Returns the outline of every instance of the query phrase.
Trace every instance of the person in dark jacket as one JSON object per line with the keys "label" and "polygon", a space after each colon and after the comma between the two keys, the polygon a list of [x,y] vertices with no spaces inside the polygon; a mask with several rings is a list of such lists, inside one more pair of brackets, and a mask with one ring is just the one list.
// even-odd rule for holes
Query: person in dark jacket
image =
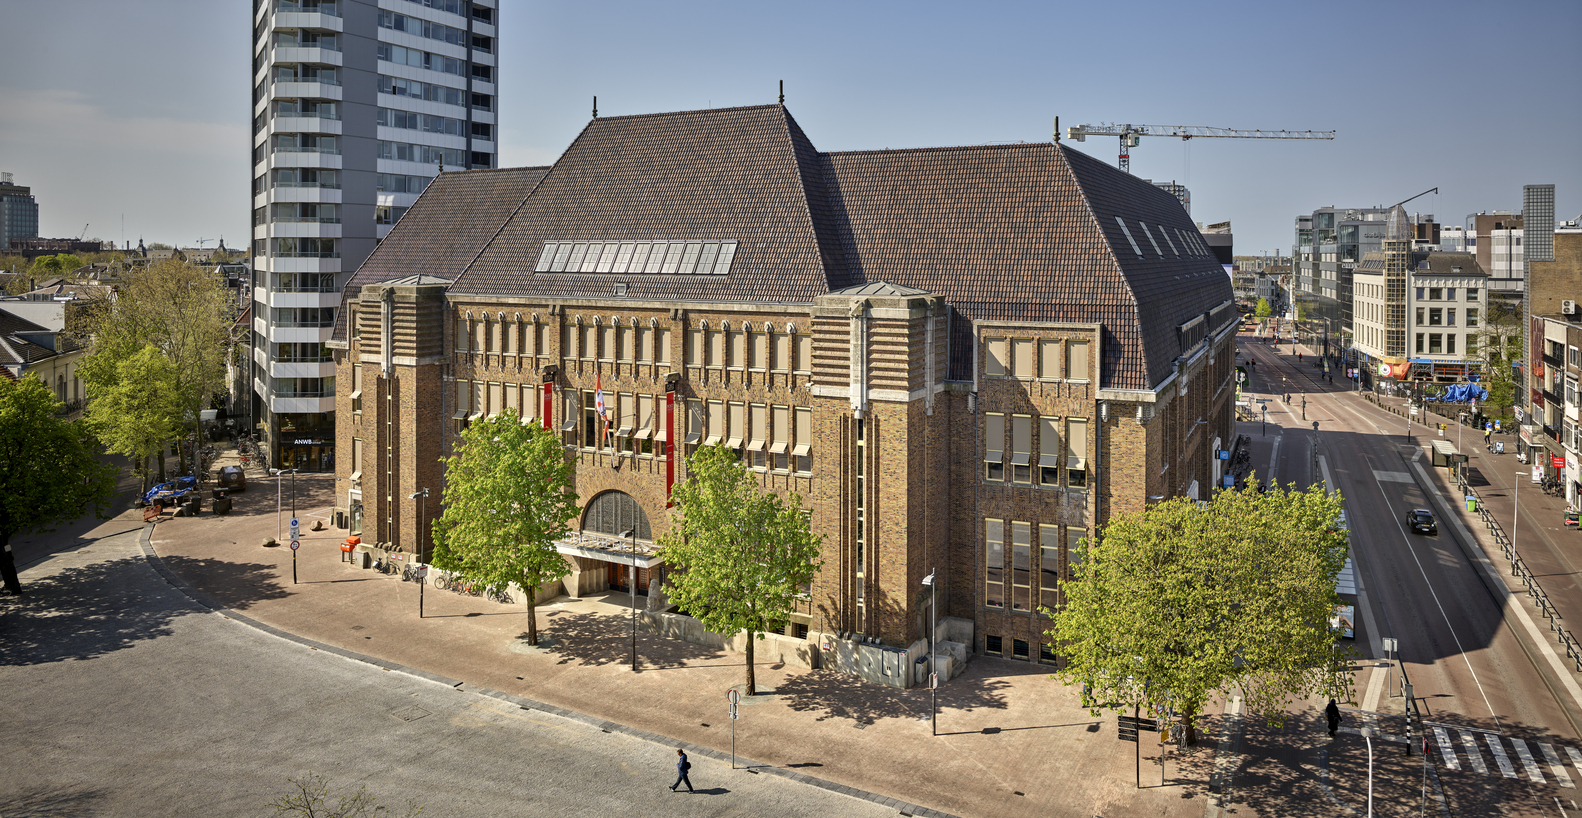
{"label": "person in dark jacket", "polygon": [[1335,736],[1341,721],[1341,713],[1335,700],[1331,698],[1326,706],[1325,711],[1328,727],[1328,735],[1333,738]]}
{"label": "person in dark jacket", "polygon": [[683,749],[678,749],[678,760],[676,765],[677,773],[677,777],[676,782],[671,785],[670,789],[674,792],[679,785],[683,783],[687,785],[689,793],[695,791],[689,779],[690,763]]}

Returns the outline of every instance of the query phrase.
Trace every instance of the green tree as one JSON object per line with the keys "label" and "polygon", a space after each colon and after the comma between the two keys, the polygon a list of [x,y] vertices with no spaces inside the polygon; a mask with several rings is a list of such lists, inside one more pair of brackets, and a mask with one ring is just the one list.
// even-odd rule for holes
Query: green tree
{"label": "green tree", "polygon": [[1255,317],[1261,321],[1266,320],[1272,315],[1272,309],[1268,299],[1260,296],[1255,308]]}
{"label": "green tree", "polygon": [[1118,711],[1140,703],[1156,713],[1168,705],[1181,713],[1188,743],[1195,743],[1195,719],[1211,693],[1240,689],[1249,708],[1279,725],[1288,699],[1321,693],[1350,700],[1350,675],[1340,670],[1340,654],[1329,622],[1339,601],[1334,584],[1348,554],[1348,536],[1338,524],[1342,499],[1316,485],[1307,491],[1274,489],[1268,493],[1221,491],[1203,506],[1185,497],[1164,501],[1138,513],[1116,517],[1102,528],[1096,544],[1084,541],[1074,577],[1064,585],[1066,605],[1058,611],[1043,611],[1055,619],[1047,634],[1058,643],[1068,663],[1054,675],[1064,682],[1089,684],[1093,700]]}
{"label": "green tree", "polygon": [[537,645],[536,610],[538,586],[567,576],[571,569],[554,544],[579,513],[571,463],[566,459],[560,436],[536,423],[523,425],[514,409],[472,424],[464,431],[458,454],[442,459],[447,473],[442,515],[434,522],[434,564],[492,588],[514,583],[522,587],[528,601],[528,644]]}
{"label": "green tree", "polygon": [[35,279],[40,281],[46,278],[55,277],[68,278],[74,270],[82,267],[85,263],[81,257],[68,253],[62,253],[53,255],[37,257],[29,269],[29,274]]}
{"label": "green tree", "polygon": [[687,461],[689,477],[673,489],[672,527],[660,540],[666,563],[674,569],[668,576],[670,598],[712,631],[728,636],[746,630],[746,695],[755,695],[754,639],[763,639],[765,631],[783,626],[819,568],[820,537],[812,534],[798,495],[793,493],[788,504],[777,494],[765,491],[730,449],[717,445],[698,449]]}
{"label": "green tree", "polygon": [[88,387],[90,402],[118,383],[120,362],[133,356],[150,344],[168,359],[176,374],[176,395],[182,408],[181,421],[195,424],[201,436],[200,410],[208,407],[211,396],[225,388],[226,357],[232,345],[226,289],[212,268],[198,267],[179,260],[167,260],[130,273],[122,283],[118,296],[83,311],[83,329],[93,340],[93,349],[79,368],[79,375]]}
{"label": "green tree", "polygon": [[1489,393],[1488,404],[1496,408],[1498,415],[1503,415],[1512,406],[1519,402],[1520,390],[1512,365],[1523,361],[1525,346],[1524,317],[1519,305],[1512,306],[1501,302],[1491,302],[1483,317],[1477,337],[1485,363],[1482,383]]}
{"label": "green tree", "polygon": [[101,519],[107,519],[114,488],[114,468],[97,459],[98,445],[78,421],[63,421],[55,414],[61,405],[52,392],[31,374],[18,381],[0,376],[0,577],[9,593],[20,594],[22,590],[10,545],[11,537],[21,533],[54,531],[60,524],[80,517],[91,505]]}
{"label": "green tree", "polygon": [[179,428],[182,412],[175,367],[155,346],[146,345],[139,352],[116,363],[113,381],[98,390],[88,408],[86,422],[108,451],[131,456],[144,490],[149,487],[149,459],[167,441],[175,436]]}

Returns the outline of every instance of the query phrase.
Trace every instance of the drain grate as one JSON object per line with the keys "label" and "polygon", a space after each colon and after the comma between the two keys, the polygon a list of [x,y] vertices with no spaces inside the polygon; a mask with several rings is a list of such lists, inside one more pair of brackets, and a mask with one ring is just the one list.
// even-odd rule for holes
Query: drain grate
{"label": "drain grate", "polygon": [[359,631],[363,630],[366,626],[358,625],[356,626],[352,626],[350,629],[354,631]]}
{"label": "drain grate", "polygon": [[867,723],[860,721],[854,722],[854,727],[857,729],[866,729]]}
{"label": "drain grate", "polygon": [[430,711],[416,705],[394,711],[392,715],[404,721],[409,722],[431,715]]}

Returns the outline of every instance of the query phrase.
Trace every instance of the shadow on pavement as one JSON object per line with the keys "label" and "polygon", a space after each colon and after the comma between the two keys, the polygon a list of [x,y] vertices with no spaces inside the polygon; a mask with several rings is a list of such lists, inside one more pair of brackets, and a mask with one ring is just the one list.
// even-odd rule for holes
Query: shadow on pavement
{"label": "shadow on pavement", "polygon": [[[868,725],[884,718],[916,718],[926,716],[929,708],[928,690],[920,688],[906,690],[873,684],[853,685],[849,675],[835,671],[821,669],[790,675],[776,687],[775,694],[793,711],[816,713],[815,720],[851,719]],[[949,691],[941,687],[940,710],[1004,709],[1007,703],[1002,691],[1009,686],[1007,682],[991,678],[972,678],[965,675],[949,683]]]}
{"label": "shadow on pavement", "polygon": [[6,815],[25,816],[49,816],[53,818],[85,818],[98,814],[95,804],[106,796],[106,790],[100,788],[56,786],[35,788],[6,795]]}
{"label": "shadow on pavement", "polygon": [[[559,612],[540,627],[539,638],[553,638],[559,643],[552,651],[558,658],[557,664],[576,663],[593,666],[630,663],[631,657],[631,623],[621,616],[579,612]],[[640,632],[638,636],[639,666],[645,670],[687,667],[695,661],[721,658],[723,651],[683,641]]]}
{"label": "shadow on pavement", "polygon": [[285,598],[289,592],[276,578],[277,566],[173,555],[165,555],[160,558],[168,568],[180,577],[202,577],[204,593],[217,605],[240,611],[245,610],[258,602]]}
{"label": "shadow on pavement", "polygon": [[139,641],[155,639],[170,634],[169,623],[183,611],[150,605],[122,581],[126,573],[143,567],[142,558],[124,558],[92,564],[29,582],[26,596],[0,598],[0,631],[8,645],[0,655],[0,664],[22,666],[74,659],[88,659],[125,648]]}

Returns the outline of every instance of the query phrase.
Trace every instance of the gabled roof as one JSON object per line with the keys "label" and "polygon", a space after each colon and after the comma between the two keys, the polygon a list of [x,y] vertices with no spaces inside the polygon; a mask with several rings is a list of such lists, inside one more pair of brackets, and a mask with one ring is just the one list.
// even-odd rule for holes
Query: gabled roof
{"label": "gabled roof", "polygon": [[454,279],[424,274],[418,274],[370,283],[381,285],[417,285],[450,284]]}
{"label": "gabled roof", "polygon": [[928,291],[920,289],[898,285],[882,281],[877,281],[871,283],[859,284],[833,291],[828,295],[849,296],[911,297],[930,295]]}
{"label": "gabled roof", "polygon": [[[1181,351],[1177,327],[1232,300],[1230,281],[1175,196],[1082,153],[1054,143],[819,153],[782,105],[601,118],[591,121],[449,289],[455,295],[607,299],[621,282],[627,299],[809,304],[819,295],[872,285],[943,295],[962,320],[953,322],[951,378],[970,377],[973,324],[1001,320],[1104,324],[1101,383],[1113,388],[1150,389],[1168,378]],[[674,275],[534,272],[546,242],[736,241],[736,253],[728,275]],[[385,244],[413,220],[428,218],[414,205]]]}
{"label": "gabled roof", "polygon": [[678,240],[739,242],[729,275],[630,275],[618,279],[629,283],[627,298],[810,303],[813,297],[848,284],[816,150],[782,105],[770,105],[594,119],[588,124],[498,236],[451,288],[456,293],[553,297],[608,296],[614,279],[608,274],[532,272],[545,242],[588,239],[626,241]]}
{"label": "gabled roof", "polygon": [[[1488,276],[1472,253],[1452,252],[1431,252],[1423,254],[1414,254],[1414,262],[1418,262],[1415,272],[1426,275],[1463,276]],[[1422,262],[1426,262],[1427,268],[1423,269]]]}
{"label": "gabled roof", "polygon": [[[547,172],[547,166],[446,172],[436,176],[385,238],[365,260],[344,286],[342,304],[355,298],[364,284],[420,274],[452,281],[469,264]],[[338,316],[332,341],[346,340],[344,310]]]}

